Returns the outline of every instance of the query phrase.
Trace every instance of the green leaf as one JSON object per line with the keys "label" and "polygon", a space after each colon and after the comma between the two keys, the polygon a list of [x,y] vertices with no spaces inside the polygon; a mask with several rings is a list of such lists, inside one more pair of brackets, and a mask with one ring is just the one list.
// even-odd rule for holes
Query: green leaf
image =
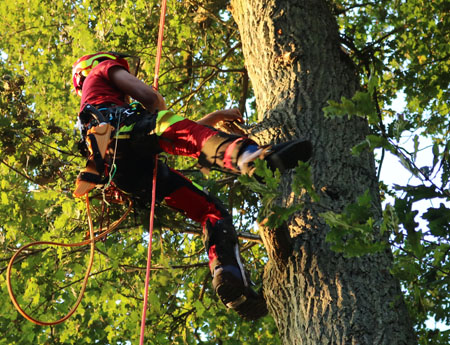
{"label": "green leaf", "polygon": [[312,180],[311,167],[306,163],[299,161],[298,165],[295,169],[294,178],[293,177],[292,188],[293,192],[297,195],[301,195],[301,188],[305,189],[313,201],[318,202],[319,200],[319,196],[316,191]]}
{"label": "green leaf", "polygon": [[430,207],[423,215],[423,218],[427,220],[429,228],[432,234],[436,236],[449,237],[450,235],[450,209],[446,207],[442,202],[439,208],[434,208]]}
{"label": "green leaf", "polygon": [[394,189],[403,191],[407,193],[407,197],[410,197],[413,202],[416,202],[425,199],[441,198],[445,196],[433,186],[418,185],[418,186],[407,185],[407,186],[394,185]]}
{"label": "green leaf", "polygon": [[440,159],[440,157],[439,146],[437,142],[433,143],[432,151],[433,155],[433,161],[432,170],[434,170],[434,169],[438,163]]}
{"label": "green leaf", "polygon": [[331,249],[337,252],[342,252],[345,256],[350,257],[359,256],[378,252],[386,248],[386,244],[382,239],[379,231],[381,224],[375,223],[372,217],[372,198],[367,190],[364,194],[357,198],[357,202],[348,205],[341,214],[329,211],[321,214],[321,216],[329,226],[330,228],[326,236],[326,241],[331,244]]}

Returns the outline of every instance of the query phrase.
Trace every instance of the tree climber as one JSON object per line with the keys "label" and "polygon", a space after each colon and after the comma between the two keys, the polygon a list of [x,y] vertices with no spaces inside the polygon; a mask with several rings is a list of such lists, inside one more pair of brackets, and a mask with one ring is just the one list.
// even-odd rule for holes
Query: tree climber
{"label": "tree climber", "polygon": [[[88,164],[77,180],[77,185],[74,196],[82,196],[101,182],[106,167],[111,171],[112,181],[117,188],[136,199],[145,201],[151,198],[152,176],[155,155],[161,152],[198,158],[200,164],[208,168],[216,168],[238,174],[251,174],[254,169],[253,160],[260,158],[266,160],[270,168],[282,171],[296,167],[298,160],[307,161],[311,156],[310,142],[298,140],[270,147],[259,147],[251,140],[242,136],[226,134],[212,127],[221,121],[242,121],[241,115],[237,109],[221,110],[207,115],[197,122],[186,119],[167,110],[163,97],[154,89],[132,75],[125,55],[112,52],[100,52],[80,57],[73,65],[72,78],[76,93],[82,97],[78,121],[82,135],[87,141],[89,152]],[[256,319],[268,313],[263,295],[252,290],[240,259],[237,235],[229,213],[218,200],[206,194],[180,173],[159,161],[157,167],[156,201],[160,202],[164,200],[167,205],[181,212],[188,217],[202,224],[204,231],[203,239],[209,259],[209,267],[213,278],[212,283],[215,291],[224,304],[246,319]],[[102,122],[110,124],[113,130],[107,133],[107,145],[93,143],[92,132],[98,131]],[[140,103],[128,104],[129,97]]]}

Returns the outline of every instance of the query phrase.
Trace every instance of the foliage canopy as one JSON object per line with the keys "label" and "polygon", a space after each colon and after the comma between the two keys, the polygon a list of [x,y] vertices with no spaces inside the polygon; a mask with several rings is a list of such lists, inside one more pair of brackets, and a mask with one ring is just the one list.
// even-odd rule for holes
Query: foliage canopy
{"label": "foliage canopy", "polygon": [[[56,327],[38,327],[24,320],[11,305],[4,282],[7,261],[19,246],[34,240],[78,241],[85,237],[86,221],[83,201],[72,199],[71,194],[78,169],[85,163],[77,152],[77,133],[73,132],[79,101],[71,91],[71,64],[82,54],[100,50],[112,50],[130,53],[141,58],[140,78],[151,84],[160,11],[158,1],[19,0],[1,2],[0,85],[0,195],[1,295],[3,306],[0,316],[1,344],[42,344],[52,342],[64,344],[124,344],[138,338],[147,242],[146,236],[147,212],[137,210],[122,228],[97,245],[96,260],[85,298],[74,317]],[[366,140],[353,148],[354,155],[366,150],[378,150],[378,170],[387,152],[398,158],[411,178],[400,185],[388,185],[380,181],[381,197],[385,202],[382,223],[375,223],[369,211],[371,199],[364,194],[341,214],[328,213],[323,215],[330,226],[329,240],[335,249],[349,255],[363,255],[392,245],[395,261],[392,271],[401,280],[411,314],[423,344],[447,344],[450,340],[450,331],[429,330],[425,322],[429,317],[450,326],[450,307],[448,293],[450,265],[450,207],[449,64],[450,3],[444,0],[383,0],[375,2],[354,0],[335,0],[328,3],[339,25],[342,47],[353,59],[361,80],[361,90],[351,99],[333,102],[324,111],[327,116],[360,116],[368,118],[372,131]],[[157,230],[154,239],[154,270],[152,277],[146,339],[155,344],[172,343],[277,344],[276,329],[270,316],[256,323],[246,323],[224,309],[210,289],[207,262],[198,235],[199,227],[161,205],[157,212]],[[169,1],[159,88],[174,111],[192,119],[225,106],[238,106],[244,110],[247,123],[251,124],[256,116],[240,46],[238,29],[226,9],[228,1]],[[68,250],[38,247],[27,253],[13,271],[15,291],[29,312],[48,320],[55,319],[68,310],[76,297],[86,264],[88,247]],[[258,216],[258,198],[246,186],[254,182],[235,181],[216,173],[206,179],[192,169],[194,162],[167,157],[170,164],[189,173],[191,178],[219,196],[233,209],[238,230],[256,233],[253,225]],[[259,282],[266,256],[262,247],[249,241],[244,247],[244,254],[255,281]],[[386,233],[387,243],[373,243],[370,233],[375,228]],[[399,94],[404,95],[404,107],[399,111],[391,106]],[[418,159],[424,151],[430,152],[430,162],[423,166]],[[298,179],[309,181],[300,167]],[[124,210],[112,209],[112,218]],[[405,147],[405,138],[413,143]]]}

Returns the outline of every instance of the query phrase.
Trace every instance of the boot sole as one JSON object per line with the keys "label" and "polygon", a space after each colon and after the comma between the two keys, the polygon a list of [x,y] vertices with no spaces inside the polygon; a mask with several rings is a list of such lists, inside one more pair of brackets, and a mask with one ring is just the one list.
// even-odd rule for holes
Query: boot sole
{"label": "boot sole", "polygon": [[266,303],[264,299],[261,295],[251,294],[244,302],[234,309],[241,317],[247,320],[256,320],[267,315],[268,311]]}
{"label": "boot sole", "polygon": [[215,291],[221,300],[226,306],[231,305],[235,302],[240,300],[244,294],[245,288],[241,280],[236,278],[234,275],[228,272],[218,272],[213,281],[213,287]]}
{"label": "boot sole", "polygon": [[217,276],[214,277],[213,282],[213,288],[226,307],[234,310],[238,315],[247,320],[256,320],[268,314],[267,306],[263,296],[244,286],[241,280],[237,279],[234,275],[228,272],[218,272]]}

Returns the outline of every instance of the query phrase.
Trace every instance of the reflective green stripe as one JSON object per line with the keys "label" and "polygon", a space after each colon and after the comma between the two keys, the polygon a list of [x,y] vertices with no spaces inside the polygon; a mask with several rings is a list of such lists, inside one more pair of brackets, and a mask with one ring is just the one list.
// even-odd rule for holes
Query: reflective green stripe
{"label": "reflective green stripe", "polygon": [[158,112],[158,113],[155,130],[154,131],[157,136],[160,136],[167,128],[176,123],[185,119],[184,117],[177,115],[172,112],[168,110]]}
{"label": "reflective green stripe", "polygon": [[203,187],[197,183],[196,183],[193,181],[191,181],[193,185],[199,189],[199,190],[203,191]]}
{"label": "reflective green stripe", "polygon": [[130,138],[130,133],[133,129],[135,124],[133,122],[133,124],[126,126],[122,126],[117,133],[116,132],[115,138],[120,139],[126,139]]}
{"label": "reflective green stripe", "polygon": [[134,127],[134,122],[133,124],[126,126],[122,126],[119,130],[118,134],[122,134],[127,132],[131,132]]}
{"label": "reflective green stripe", "polygon": [[[185,119],[184,117],[177,115],[172,112],[168,110],[158,112],[155,129],[147,134],[155,134],[159,136],[172,125],[176,123]],[[118,132],[115,137],[121,139],[130,138],[129,133],[133,130],[135,123],[127,126],[122,126]]]}
{"label": "reflective green stripe", "polygon": [[118,134],[114,137],[117,139],[129,139],[131,136],[128,134]]}

